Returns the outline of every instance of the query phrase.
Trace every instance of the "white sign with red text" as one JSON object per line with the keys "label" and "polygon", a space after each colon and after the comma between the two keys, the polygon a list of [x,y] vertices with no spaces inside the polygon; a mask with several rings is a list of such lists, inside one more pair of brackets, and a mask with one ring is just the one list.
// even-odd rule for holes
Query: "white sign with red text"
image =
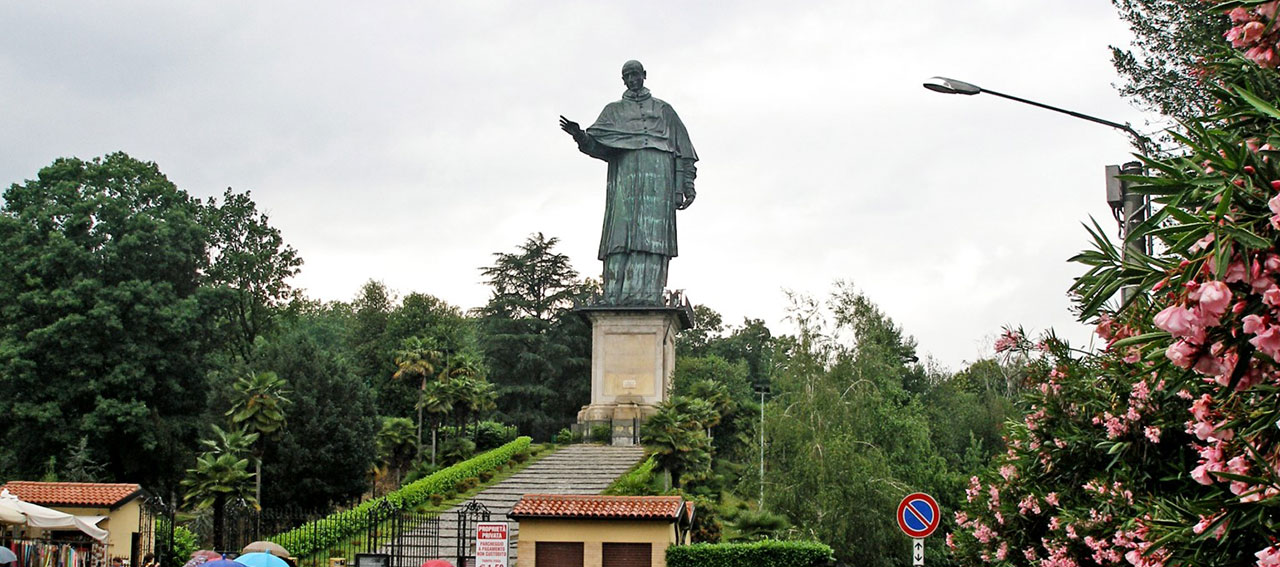
{"label": "white sign with red text", "polygon": [[482,522],[477,524],[476,531],[475,560],[475,567],[508,567],[509,541],[508,523],[503,522]]}

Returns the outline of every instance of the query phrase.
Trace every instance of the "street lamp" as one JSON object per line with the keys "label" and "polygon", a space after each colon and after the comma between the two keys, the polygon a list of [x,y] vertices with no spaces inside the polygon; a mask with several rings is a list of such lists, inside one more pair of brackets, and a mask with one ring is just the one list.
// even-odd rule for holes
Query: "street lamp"
{"label": "street lamp", "polygon": [[[1145,196],[1127,190],[1124,184],[1114,177],[1118,174],[1140,174],[1142,170],[1140,162],[1130,162],[1120,166],[1107,166],[1107,196],[1114,215],[1121,228],[1122,237],[1127,238],[1131,230],[1146,218],[1147,206]],[[947,94],[975,95],[984,93],[1065,114],[1077,118],[1108,126],[1125,132],[1132,136],[1136,144],[1144,155],[1148,153],[1148,140],[1127,124],[1123,124],[986,89],[970,83],[944,77],[935,76],[925,81],[922,86],[932,91]],[[1147,253],[1148,249],[1145,242],[1136,242],[1126,246],[1123,251],[1127,253],[1131,248],[1137,253]]]}
{"label": "street lamp", "polygon": [[764,419],[765,397],[770,391],[770,386],[767,384],[757,384],[753,387],[760,396],[760,421],[759,432],[760,452],[759,471],[760,475],[759,500],[759,509],[763,511],[764,487]]}

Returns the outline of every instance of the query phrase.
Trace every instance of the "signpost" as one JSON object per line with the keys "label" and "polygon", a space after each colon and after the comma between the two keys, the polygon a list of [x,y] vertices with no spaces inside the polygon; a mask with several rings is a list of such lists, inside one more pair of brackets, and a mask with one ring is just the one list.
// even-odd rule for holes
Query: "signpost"
{"label": "signpost", "polygon": [[508,524],[504,522],[478,522],[476,528],[475,567],[508,567],[509,541]]}
{"label": "signpost", "polygon": [[940,523],[940,512],[937,502],[929,495],[922,493],[913,493],[905,497],[901,502],[898,508],[896,517],[898,525],[903,532],[913,539],[912,556],[914,566],[924,566],[924,538],[933,533]]}

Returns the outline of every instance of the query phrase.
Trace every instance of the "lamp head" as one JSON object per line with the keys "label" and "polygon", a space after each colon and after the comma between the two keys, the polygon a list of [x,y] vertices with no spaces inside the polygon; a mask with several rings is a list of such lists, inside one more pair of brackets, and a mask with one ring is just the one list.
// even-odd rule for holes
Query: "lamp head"
{"label": "lamp head", "polygon": [[948,94],[954,94],[975,95],[983,92],[981,88],[975,85],[965,82],[953,79],[942,77],[932,77],[924,82],[923,86],[928,89],[937,92]]}

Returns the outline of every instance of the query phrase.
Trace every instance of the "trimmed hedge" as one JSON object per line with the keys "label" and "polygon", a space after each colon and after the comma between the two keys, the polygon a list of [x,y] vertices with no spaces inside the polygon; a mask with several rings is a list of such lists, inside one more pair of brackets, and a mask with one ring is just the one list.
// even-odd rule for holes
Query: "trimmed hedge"
{"label": "trimmed hedge", "polygon": [[666,560],[668,567],[809,567],[828,564],[832,559],[833,550],[828,546],[819,542],[763,540],[758,542],[735,544],[724,543],[720,544],[697,543],[689,545],[668,547],[666,551]]}
{"label": "trimmed hedge", "polygon": [[528,448],[532,438],[525,436],[468,460],[450,466],[383,496],[363,502],[354,508],[329,515],[268,539],[285,547],[296,557],[305,557],[313,553],[326,550],[362,533],[370,520],[380,521],[386,518],[376,518],[375,514],[389,506],[394,510],[407,510],[429,501],[432,494],[446,494],[454,491],[463,480],[478,476],[481,472],[495,470],[510,461],[513,455]]}

